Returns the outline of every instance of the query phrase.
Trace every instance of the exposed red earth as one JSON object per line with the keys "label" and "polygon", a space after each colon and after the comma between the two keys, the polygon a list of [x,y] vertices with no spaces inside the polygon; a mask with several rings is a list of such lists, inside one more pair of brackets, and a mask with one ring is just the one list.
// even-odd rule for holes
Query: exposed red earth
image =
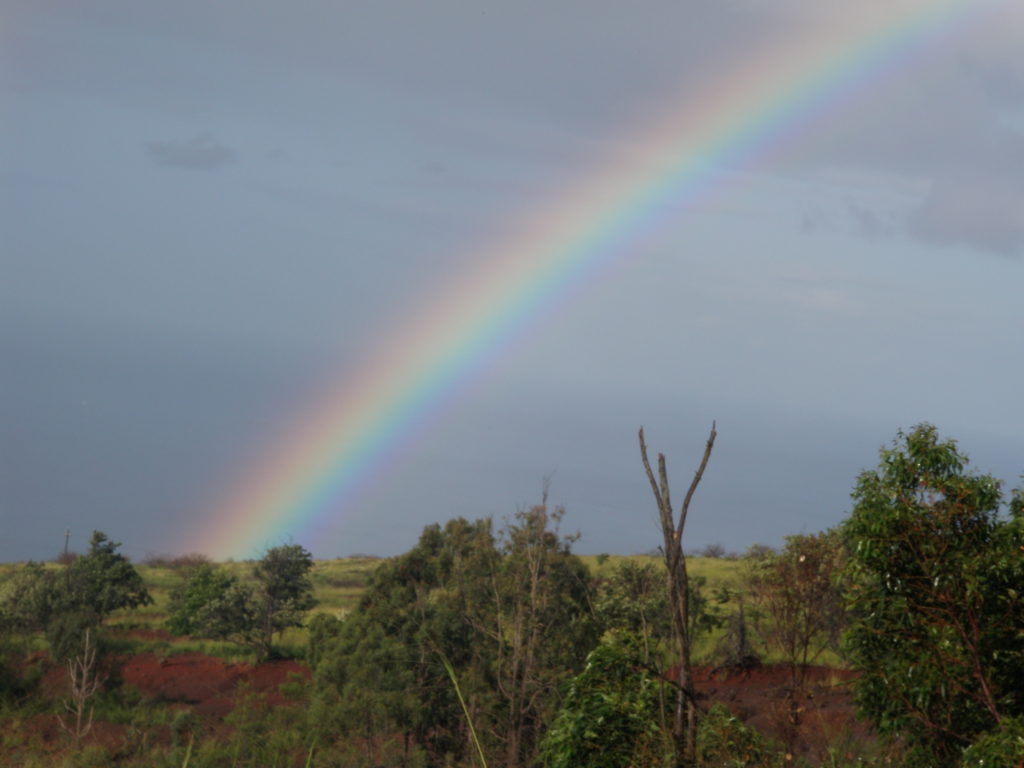
{"label": "exposed red earth", "polygon": [[[870,728],[854,719],[851,685],[855,673],[816,666],[808,670],[802,692],[791,697],[791,674],[787,666],[764,666],[738,670],[695,668],[695,682],[703,707],[722,701],[737,718],[785,744],[795,757],[823,758],[829,746],[854,745],[873,738]],[[292,681],[295,673],[308,681],[311,671],[298,661],[270,661],[256,666],[225,661],[200,654],[186,654],[163,657],[148,653],[118,658],[120,684],[135,688],[143,700],[155,700],[173,708],[194,711],[211,732],[223,730],[223,720],[245,696],[257,696],[270,706],[294,706],[279,690],[280,684]],[[96,722],[84,743],[100,743],[116,755],[134,740],[145,738],[148,747],[171,742],[168,727],[147,734],[133,733],[128,725]],[[19,725],[19,741],[36,738],[55,754],[67,748],[68,739],[53,714],[39,715]],[[64,669],[54,667],[43,680],[43,691],[58,700],[67,695]],[[4,736],[0,734],[0,764],[10,752]]]}
{"label": "exposed red earth", "polygon": [[723,702],[734,715],[748,725],[786,745],[794,756],[819,760],[826,756],[828,748],[843,749],[875,740],[871,726],[856,720],[852,696],[852,684],[858,673],[847,670],[811,666],[805,673],[803,686],[795,693],[790,668],[783,665],[765,665],[745,669],[700,667],[694,668],[694,678],[698,696],[705,707],[715,702]]}
{"label": "exposed red earth", "polygon": [[[294,674],[308,681],[311,673],[304,663],[290,660],[276,660],[257,665],[232,663],[200,654],[183,654],[164,657],[148,653],[113,659],[112,672],[123,686],[135,689],[142,700],[152,700],[176,709],[194,711],[211,733],[222,730],[224,717],[234,709],[243,697],[254,696],[267,706],[295,706],[280,691],[281,684],[294,681]],[[43,714],[18,724],[16,733],[0,734],[0,765],[8,765],[5,759],[12,749],[29,742],[46,745],[46,753],[57,754],[67,749],[69,739],[55,714]],[[82,744],[100,744],[115,755],[141,740],[148,746],[171,743],[170,728],[164,727],[140,733],[123,723],[108,723],[97,719]],[[41,680],[42,691],[50,698],[63,701],[67,694],[66,671],[54,665]]]}

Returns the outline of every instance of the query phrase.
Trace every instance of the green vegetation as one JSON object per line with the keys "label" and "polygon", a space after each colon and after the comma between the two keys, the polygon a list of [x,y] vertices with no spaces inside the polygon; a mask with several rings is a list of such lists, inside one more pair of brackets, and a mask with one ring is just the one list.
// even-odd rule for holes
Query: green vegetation
{"label": "green vegetation", "polygon": [[252,567],[252,583],[243,583],[234,575],[209,563],[201,563],[188,572],[183,583],[171,593],[170,607],[172,614],[166,623],[172,632],[216,639],[233,639],[256,649],[258,661],[271,656],[273,636],[293,627],[302,627],[306,613],[314,606],[313,587],[309,574],[313,566],[312,555],[298,544],[269,548],[263,558]]}
{"label": "green vegetation", "polygon": [[571,680],[562,704],[542,742],[541,763],[549,768],[624,768],[635,765],[660,765],[672,749],[662,728],[665,687],[663,681],[646,666],[636,662],[650,651],[641,636],[625,631],[610,631],[603,636],[598,645],[587,657],[583,670]]}
{"label": "green vegetation", "polygon": [[904,743],[915,764],[954,765],[965,748],[1009,718],[1024,715],[1024,570],[1024,521],[1020,491],[1014,493],[1009,516],[1000,516],[1001,488],[995,477],[968,471],[968,459],[951,440],[941,441],[934,426],[924,425],[899,436],[890,448],[882,450],[879,469],[862,473],[853,492],[854,509],[843,527],[849,558],[851,623],[845,640],[852,664],[863,672],[855,693],[860,708],[882,734]]}
{"label": "green vegetation", "polygon": [[[390,559],[357,558],[314,562],[298,545],[271,548],[260,561],[213,563],[198,554],[133,566],[104,533],[94,532],[88,553],[56,563],[0,565],[0,765],[156,768],[232,766],[592,768],[676,768],[677,646],[663,556],[577,555],[559,527],[564,513],[542,501],[496,531],[488,519],[428,526],[409,553]],[[696,766],[822,766],[887,765],[902,768],[1015,765],[1024,760],[1024,490],[1013,490],[1005,504],[998,480],[969,469],[966,455],[929,425],[921,425],[882,450],[878,469],[859,475],[850,516],[837,530],[789,537],[780,551],[754,546],[741,558],[713,546],[687,558],[687,631],[694,661],[716,688],[770,664],[781,676],[760,711],[700,696],[693,759]],[[127,684],[121,671],[138,658],[155,669],[213,671],[283,669],[292,673],[283,684],[254,688],[210,681],[221,701],[210,711]],[[848,687],[872,730],[822,721],[815,699]],[[811,665],[822,662],[858,671],[824,674]],[[803,735],[813,726],[824,735],[810,751]]]}
{"label": "green vegetation", "polygon": [[[532,765],[539,736],[561,685],[590,649],[596,629],[587,612],[591,579],[584,565],[569,552],[570,541],[557,534],[561,511],[549,511],[544,502],[519,515],[495,536],[489,520],[452,520],[444,527],[428,526],[414,549],[378,569],[356,611],[344,622],[321,617],[314,624],[310,656],[322,720],[330,731],[363,741],[369,762],[392,733],[429,764],[466,760],[471,743],[469,721],[488,754],[501,756],[503,766]],[[459,696],[452,695],[451,673],[458,678]],[[471,718],[465,717],[460,695]]]}

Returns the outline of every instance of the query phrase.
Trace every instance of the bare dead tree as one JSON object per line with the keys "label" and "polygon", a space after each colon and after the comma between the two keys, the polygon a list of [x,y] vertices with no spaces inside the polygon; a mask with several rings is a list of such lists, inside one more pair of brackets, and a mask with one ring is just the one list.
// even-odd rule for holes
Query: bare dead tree
{"label": "bare dead tree", "polygon": [[76,746],[92,728],[94,705],[89,703],[97,691],[102,680],[98,672],[97,661],[97,649],[93,639],[91,628],[86,628],[82,653],[67,660],[70,694],[70,699],[64,702],[65,709],[74,718],[72,723],[67,722],[64,715],[58,717],[61,726],[74,738]]}
{"label": "bare dead tree", "polygon": [[677,523],[671,499],[665,457],[659,453],[657,478],[649,462],[643,428],[638,431],[642,461],[657,504],[664,542],[663,547],[670,606],[672,610],[674,635],[678,643],[680,655],[672,733],[675,746],[675,761],[678,766],[690,768],[696,765],[697,708],[692,676],[691,659],[691,639],[689,629],[689,585],[685,557],[682,547],[682,538],[689,507],[709,460],[717,433],[713,422],[701,461],[682,504]]}

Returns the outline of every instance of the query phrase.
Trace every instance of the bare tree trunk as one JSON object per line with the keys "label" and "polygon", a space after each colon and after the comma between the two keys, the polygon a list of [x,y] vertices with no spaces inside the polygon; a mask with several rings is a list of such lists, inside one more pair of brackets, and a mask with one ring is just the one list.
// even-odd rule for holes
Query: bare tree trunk
{"label": "bare tree trunk", "polygon": [[73,724],[67,723],[63,715],[58,717],[61,727],[73,736],[76,747],[80,744],[81,740],[91,729],[93,721],[93,707],[89,702],[97,691],[102,680],[98,673],[97,664],[97,649],[92,637],[91,628],[86,628],[83,649],[81,654],[67,661],[70,695],[70,700],[64,702],[65,710],[74,717]]}
{"label": "bare tree trunk", "polygon": [[682,547],[682,537],[690,503],[708,463],[717,433],[713,422],[701,462],[691,483],[679,513],[678,524],[674,518],[664,454],[658,454],[658,473],[656,477],[649,461],[643,428],[639,429],[639,441],[643,464],[657,503],[664,542],[663,549],[669,598],[672,609],[674,634],[679,646],[680,658],[672,733],[675,746],[675,763],[682,768],[693,768],[696,764],[696,743],[697,711],[691,664],[691,638],[689,632],[689,588],[685,557]]}

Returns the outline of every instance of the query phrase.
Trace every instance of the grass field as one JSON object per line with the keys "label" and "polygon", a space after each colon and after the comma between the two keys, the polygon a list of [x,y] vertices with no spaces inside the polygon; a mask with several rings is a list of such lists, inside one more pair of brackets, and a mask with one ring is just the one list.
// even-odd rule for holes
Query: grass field
{"label": "grass field", "polygon": [[[186,571],[182,567],[164,563],[136,565],[154,600],[154,604],[133,610],[117,612],[108,620],[108,626],[122,630],[124,652],[151,653],[164,656],[186,653],[202,653],[232,661],[251,661],[256,657],[251,649],[230,642],[170,637],[165,633],[171,593],[183,580]],[[369,576],[384,560],[370,556],[316,561],[311,575],[317,605],[310,615],[324,612],[340,618],[354,608],[366,586]],[[733,594],[742,590],[744,569],[749,566],[744,559],[687,557],[689,576],[704,580],[703,593],[710,598],[724,588]],[[659,555],[580,555],[592,573],[599,577],[610,577],[625,559],[662,568],[663,562]],[[302,657],[309,633],[304,627],[287,630],[274,644],[284,656]],[[694,663],[714,663],[715,650],[725,632],[724,627],[697,637],[694,650]],[[242,580],[251,580],[253,562],[236,561],[220,564]],[[731,601],[714,606],[725,617],[736,611],[736,604]],[[840,660],[831,654],[818,659],[821,663],[839,667]],[[0,564],[0,580],[16,568],[18,564]]]}
{"label": "grass field", "polygon": [[[155,601],[147,607],[115,613],[107,624],[125,630],[134,630],[133,650],[167,656],[180,653],[198,652],[234,661],[248,661],[254,657],[251,650],[232,643],[186,638],[168,638],[157,631],[147,638],[148,631],[165,630],[171,593],[182,582],[184,570],[170,566],[139,564],[137,567]],[[325,613],[341,617],[354,608],[366,586],[369,576],[384,560],[365,557],[315,561],[312,578],[317,606],[309,616]],[[687,559],[690,576],[705,578],[705,592],[710,595],[722,587],[735,590],[740,587],[743,561],[719,558],[691,557]],[[594,575],[609,578],[624,560],[663,566],[660,556],[636,555],[581,555],[582,559]],[[305,627],[287,630],[276,644],[283,655],[300,656],[307,640]],[[698,662],[709,656],[722,633],[718,631],[699,638],[695,654]],[[237,561],[220,564],[242,580],[251,579],[252,562]],[[727,613],[730,609],[727,603],[719,608]]]}

